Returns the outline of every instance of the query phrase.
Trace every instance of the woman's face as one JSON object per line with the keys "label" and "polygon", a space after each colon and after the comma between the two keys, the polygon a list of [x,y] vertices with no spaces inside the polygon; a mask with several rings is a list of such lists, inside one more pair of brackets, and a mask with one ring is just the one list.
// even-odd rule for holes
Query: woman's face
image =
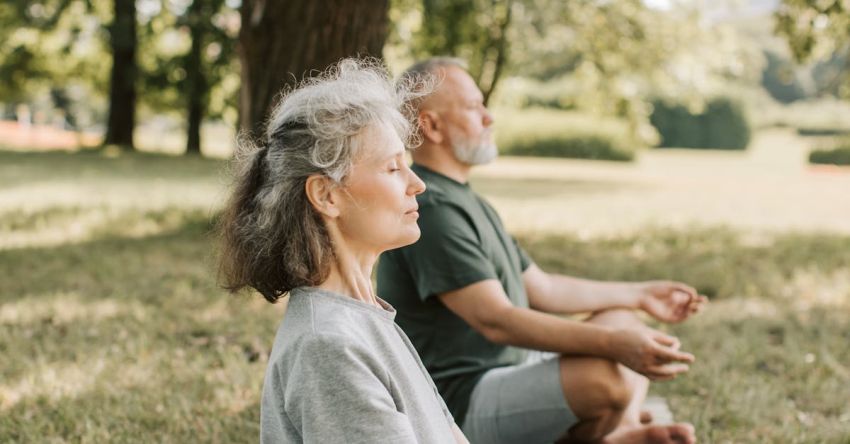
{"label": "woman's face", "polygon": [[338,225],[342,234],[352,247],[381,252],[414,243],[421,235],[417,224],[418,206],[415,196],[425,191],[425,185],[410,169],[404,156],[404,144],[392,127],[385,123],[368,127],[361,136],[359,154],[344,184],[343,197]]}

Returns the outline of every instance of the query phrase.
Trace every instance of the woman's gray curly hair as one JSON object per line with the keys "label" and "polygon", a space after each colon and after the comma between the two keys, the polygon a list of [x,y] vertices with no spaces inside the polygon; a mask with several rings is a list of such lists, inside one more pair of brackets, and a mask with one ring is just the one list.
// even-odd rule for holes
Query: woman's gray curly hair
{"label": "woman's gray curly hair", "polygon": [[235,160],[236,167],[234,191],[222,214],[219,224],[221,247],[219,254],[220,274],[225,288],[234,293],[249,287],[256,289],[270,302],[275,302],[294,287],[318,285],[327,278],[334,253],[329,235],[321,217],[308,200],[305,191],[306,179],[312,175],[321,174],[342,185],[364,146],[359,141],[365,128],[378,124],[389,124],[409,148],[416,145],[417,132],[406,108],[413,98],[426,94],[430,89],[427,79],[406,77],[394,84],[376,59],[344,59],[321,74],[306,80],[293,90],[283,95],[271,114],[263,144],[240,143]]}

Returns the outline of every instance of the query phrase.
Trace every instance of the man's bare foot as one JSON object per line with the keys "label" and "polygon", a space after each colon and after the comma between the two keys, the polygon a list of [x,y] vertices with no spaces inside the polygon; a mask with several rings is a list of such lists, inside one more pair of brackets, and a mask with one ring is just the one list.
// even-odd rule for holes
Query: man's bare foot
{"label": "man's bare foot", "polygon": [[629,428],[621,428],[606,436],[603,441],[604,444],[694,444],[696,441],[694,428],[691,424],[685,423],[678,423],[670,425],[657,425],[641,426]]}
{"label": "man's bare foot", "polygon": [[653,419],[654,419],[652,414],[651,411],[647,410],[642,410],[639,414],[639,419],[640,423],[645,425],[648,424],[652,423]]}

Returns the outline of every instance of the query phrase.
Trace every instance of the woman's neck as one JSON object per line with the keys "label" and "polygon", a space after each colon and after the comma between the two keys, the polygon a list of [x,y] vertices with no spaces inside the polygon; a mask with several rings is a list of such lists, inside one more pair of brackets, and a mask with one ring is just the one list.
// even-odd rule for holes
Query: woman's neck
{"label": "woman's neck", "polygon": [[328,277],[318,287],[329,291],[348,296],[367,303],[379,306],[371,281],[371,273],[378,254],[374,253],[355,252],[336,243],[334,259]]}

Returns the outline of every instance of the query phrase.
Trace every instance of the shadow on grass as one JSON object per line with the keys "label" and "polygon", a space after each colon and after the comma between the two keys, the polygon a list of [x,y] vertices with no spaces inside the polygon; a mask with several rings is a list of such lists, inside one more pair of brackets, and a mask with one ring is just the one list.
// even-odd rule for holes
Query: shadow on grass
{"label": "shadow on grass", "polygon": [[0,266],[6,274],[0,283],[0,352],[7,357],[0,366],[0,442],[36,442],[50,436],[87,442],[125,441],[220,442],[254,442],[258,436],[259,394],[268,349],[279,321],[279,312],[252,298],[232,298],[216,286],[212,257],[213,243],[209,218],[192,212],[178,228],[137,239],[109,234],[87,242],[47,248],[24,248],[0,252]]}
{"label": "shadow on grass", "polygon": [[171,279],[188,280],[192,286],[208,286],[211,271],[213,240],[211,220],[199,212],[194,212],[185,216],[183,223],[173,229],[155,235],[127,238],[108,232],[93,240],[73,244],[48,247],[21,248],[0,251],[0,266],[13,278],[0,281],[0,302],[14,300],[23,294],[42,293],[63,289],[77,292],[85,298],[98,298],[106,296],[124,298],[128,289],[142,290],[151,298],[156,299],[158,293],[166,289]]}
{"label": "shadow on grass", "polygon": [[143,180],[158,179],[174,179],[189,180],[217,176],[225,166],[225,161],[194,156],[179,157],[137,152],[123,152],[115,156],[106,156],[102,150],[85,150],[77,152],[16,152],[0,150],[0,186],[7,187],[39,181],[77,181],[104,178],[137,179]]}
{"label": "shadow on grass", "polygon": [[[44,396],[28,399],[3,412],[0,416],[0,439],[4,442],[45,442],[48,438],[66,440],[73,442],[202,442],[241,443],[256,442],[259,435],[259,385],[262,381],[260,372],[255,387],[235,386],[226,382],[209,381],[208,374],[180,375],[169,374],[164,367],[161,373],[145,384],[116,387],[100,387],[73,397],[54,398]],[[103,379],[121,380],[122,374],[101,375]],[[253,393],[249,400],[243,399],[245,389]],[[233,396],[233,402],[228,402],[226,396]]]}

